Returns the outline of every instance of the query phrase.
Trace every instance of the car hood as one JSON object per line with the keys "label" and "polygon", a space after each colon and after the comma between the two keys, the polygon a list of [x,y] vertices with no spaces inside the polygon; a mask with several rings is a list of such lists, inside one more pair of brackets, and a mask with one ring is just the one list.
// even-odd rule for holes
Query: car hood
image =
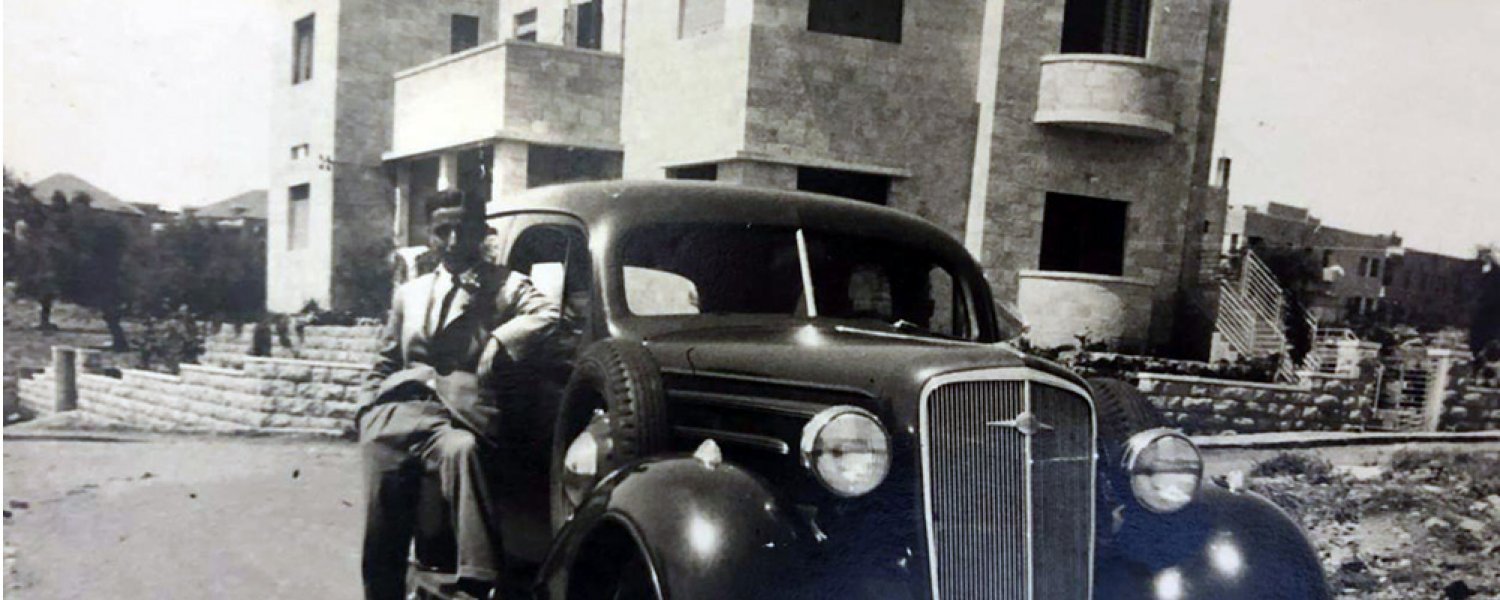
{"label": "car hood", "polygon": [[1006,344],[979,344],[899,334],[881,330],[844,326],[803,324],[784,326],[749,326],[719,327],[680,331],[652,336],[644,341],[662,367],[701,376],[724,375],[761,378],[792,384],[851,389],[869,397],[867,408],[894,418],[901,427],[915,421],[917,401],[923,385],[932,377],[948,373],[986,368],[1029,367],[1084,385],[1083,381],[1059,365],[1021,353]]}

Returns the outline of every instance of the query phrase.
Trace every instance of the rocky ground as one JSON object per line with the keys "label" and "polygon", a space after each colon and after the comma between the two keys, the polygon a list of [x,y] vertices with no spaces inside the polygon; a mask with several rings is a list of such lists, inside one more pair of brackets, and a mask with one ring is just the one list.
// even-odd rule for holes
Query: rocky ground
{"label": "rocky ground", "polygon": [[1245,486],[1267,496],[1296,516],[1317,544],[1331,585],[1341,598],[1382,599],[1438,598],[1500,598],[1500,450],[1491,445],[1485,451],[1441,450],[1402,450],[1385,457],[1371,457],[1359,464],[1335,464],[1314,452],[1282,453],[1256,463],[1248,472]]}

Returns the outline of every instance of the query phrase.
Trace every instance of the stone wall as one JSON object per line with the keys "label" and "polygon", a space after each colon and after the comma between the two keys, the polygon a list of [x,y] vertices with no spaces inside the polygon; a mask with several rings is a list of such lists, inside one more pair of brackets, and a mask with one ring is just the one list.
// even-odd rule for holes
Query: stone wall
{"label": "stone wall", "polygon": [[1327,378],[1316,380],[1308,387],[1209,379],[1195,377],[1140,373],[1139,388],[1154,406],[1163,413],[1168,425],[1194,435],[1288,431],[1315,431],[1360,430],[1372,417],[1373,393],[1368,383],[1345,378]]}
{"label": "stone wall", "polygon": [[[278,337],[273,334],[271,357],[352,364],[365,366],[372,365],[377,356],[380,325],[365,326],[307,326],[299,333],[292,331],[287,335],[290,346],[283,346]],[[206,365],[233,368],[241,367],[251,350],[253,342],[253,328],[245,327],[238,331],[226,327],[205,339],[205,351],[198,361]]]}
{"label": "stone wall", "polygon": [[[301,432],[329,435],[345,435],[352,431],[359,390],[367,365],[277,358],[243,357],[237,369],[191,364],[182,365],[178,375],[130,369],[121,370],[121,377],[111,377],[95,372],[79,372],[77,409],[123,425],[156,430],[234,432]],[[19,382],[20,405],[36,416],[54,414],[54,373],[51,368]]]}

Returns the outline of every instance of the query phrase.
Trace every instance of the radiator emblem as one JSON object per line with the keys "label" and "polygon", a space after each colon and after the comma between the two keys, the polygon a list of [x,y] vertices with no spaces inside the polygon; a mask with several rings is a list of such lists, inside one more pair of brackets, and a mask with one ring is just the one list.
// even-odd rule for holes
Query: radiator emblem
{"label": "radiator emblem", "polygon": [[1044,423],[1037,419],[1034,414],[1029,411],[1024,411],[1011,420],[1006,420],[986,421],[985,426],[1004,427],[1015,429],[1023,435],[1028,436],[1035,435],[1043,431],[1052,430],[1052,426]]}

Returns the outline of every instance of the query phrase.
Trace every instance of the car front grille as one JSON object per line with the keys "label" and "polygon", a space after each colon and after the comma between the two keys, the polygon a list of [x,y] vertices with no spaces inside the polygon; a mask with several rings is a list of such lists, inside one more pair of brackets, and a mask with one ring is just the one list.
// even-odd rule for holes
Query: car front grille
{"label": "car front grille", "polygon": [[1009,369],[1003,374],[965,375],[943,378],[930,385],[923,401],[921,416],[926,515],[931,579],[934,598],[975,600],[1088,599],[1091,583],[1094,505],[1094,419],[1088,398],[1063,388],[1073,386],[1027,370]]}

